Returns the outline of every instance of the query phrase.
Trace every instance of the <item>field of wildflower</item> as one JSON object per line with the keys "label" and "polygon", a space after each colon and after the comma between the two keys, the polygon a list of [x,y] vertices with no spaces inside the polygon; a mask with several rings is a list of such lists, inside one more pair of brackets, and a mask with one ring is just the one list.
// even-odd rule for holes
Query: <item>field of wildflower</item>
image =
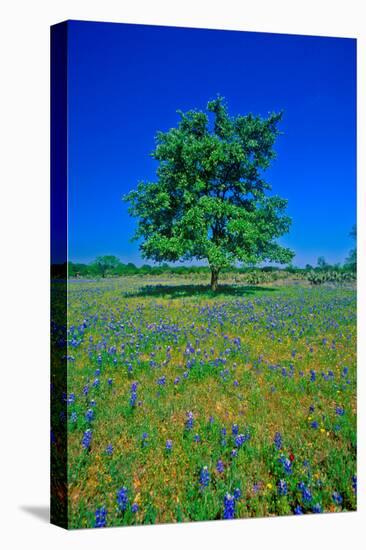
{"label": "field of wildflower", "polygon": [[97,527],[346,511],[356,509],[356,292],[352,287],[314,288],[301,285],[249,287],[224,285],[214,294],[204,286],[182,284],[178,277],[169,283],[143,278],[125,277],[98,281],[70,280],[68,289],[67,366],[67,393],[59,397],[67,402],[68,464],[68,520],[70,528]]}

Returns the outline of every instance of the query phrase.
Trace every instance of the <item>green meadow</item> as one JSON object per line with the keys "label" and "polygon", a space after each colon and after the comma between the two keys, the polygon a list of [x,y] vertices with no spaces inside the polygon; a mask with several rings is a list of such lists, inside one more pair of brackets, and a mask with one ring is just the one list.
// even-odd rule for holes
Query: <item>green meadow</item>
{"label": "green meadow", "polygon": [[272,283],[260,286],[222,285],[215,294],[205,284],[189,284],[181,278],[122,277],[96,280],[70,280],[68,288],[67,366],[68,370],[67,407],[68,453],[68,514],[70,528],[175,522],[356,510],[356,293],[352,285],[311,287],[301,281],[287,285]]}

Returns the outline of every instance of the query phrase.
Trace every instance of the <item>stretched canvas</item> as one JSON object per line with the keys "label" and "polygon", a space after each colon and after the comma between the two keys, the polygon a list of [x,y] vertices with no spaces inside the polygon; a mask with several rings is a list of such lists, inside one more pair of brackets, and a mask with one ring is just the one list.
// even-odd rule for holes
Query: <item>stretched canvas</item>
{"label": "stretched canvas", "polygon": [[356,39],[75,21],[67,21],[51,27],[51,522],[70,529],[354,511],[356,500]]}

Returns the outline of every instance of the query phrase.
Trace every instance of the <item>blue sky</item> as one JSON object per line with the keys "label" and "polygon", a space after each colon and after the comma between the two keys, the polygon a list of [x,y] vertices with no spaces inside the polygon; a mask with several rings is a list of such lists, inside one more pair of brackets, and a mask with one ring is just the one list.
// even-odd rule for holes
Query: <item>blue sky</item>
{"label": "blue sky", "polygon": [[178,124],[177,110],[203,109],[218,93],[225,96],[232,115],[252,113],[266,116],[270,111],[284,110],[281,135],[276,143],[277,158],[266,172],[266,180],[271,183],[274,193],[288,199],[288,213],[293,219],[291,231],[279,241],[295,250],[295,265],[315,264],[318,257],[323,255],[330,262],[342,262],[354,243],[348,234],[356,220],[356,41],[352,39],[209,30],[70,21],[68,34],[69,180],[69,260],[88,262],[98,255],[115,254],[125,262],[143,263],[136,242],[130,242],[137,221],[128,217],[127,206],[120,198],[141,180],[154,181],[157,164],[149,155],[154,148],[154,136],[158,130],[164,131]]}

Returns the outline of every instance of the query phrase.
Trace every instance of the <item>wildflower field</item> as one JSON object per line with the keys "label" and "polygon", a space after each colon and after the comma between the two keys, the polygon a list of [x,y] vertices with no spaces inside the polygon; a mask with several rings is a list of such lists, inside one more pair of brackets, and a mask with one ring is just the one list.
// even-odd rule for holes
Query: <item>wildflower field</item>
{"label": "wildflower field", "polygon": [[71,279],[68,290],[67,366],[68,370],[67,394],[59,397],[67,401],[68,458],[68,514],[70,528],[94,527],[345,511],[356,509],[356,294],[352,287],[312,288],[301,284],[263,287],[223,286],[214,294],[203,286],[183,284],[179,277],[157,285],[156,279],[126,277],[91,281]]}

